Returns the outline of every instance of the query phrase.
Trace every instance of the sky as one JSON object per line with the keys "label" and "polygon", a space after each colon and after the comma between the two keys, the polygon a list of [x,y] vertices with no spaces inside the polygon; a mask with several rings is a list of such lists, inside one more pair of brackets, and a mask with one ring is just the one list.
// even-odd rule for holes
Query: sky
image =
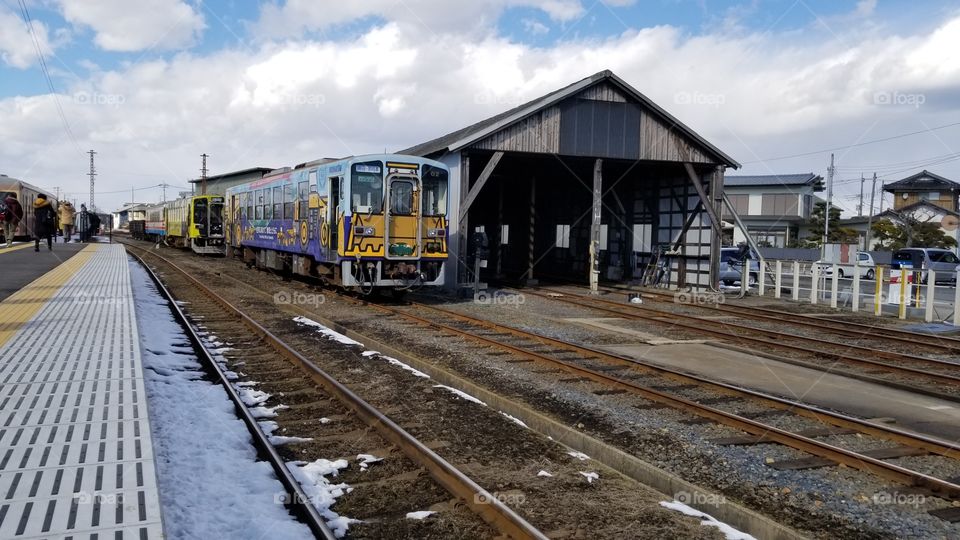
{"label": "sky", "polygon": [[465,126],[603,70],[611,70],[744,166],[727,174],[783,174],[813,172],[826,176],[831,151],[836,155],[835,202],[850,216],[857,212],[862,175],[890,182],[926,169],[960,182],[960,5],[948,0],[476,0],[469,2],[442,0],[282,0],[260,3],[231,0],[0,0],[0,173],[20,178],[82,203],[89,199],[89,149],[97,151],[96,206],[109,211],[128,201],[151,202],[187,189],[207,153],[210,175],[252,167],[289,166],[314,159],[402,149]]}

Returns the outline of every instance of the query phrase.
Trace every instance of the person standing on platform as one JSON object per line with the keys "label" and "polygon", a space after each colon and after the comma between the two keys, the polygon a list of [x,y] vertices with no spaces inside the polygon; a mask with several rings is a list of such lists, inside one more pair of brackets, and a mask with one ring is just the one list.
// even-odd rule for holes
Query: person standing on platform
{"label": "person standing on platform", "polygon": [[38,252],[41,240],[47,239],[48,250],[52,250],[52,237],[56,230],[56,213],[51,204],[47,199],[45,195],[39,194],[34,202],[35,230],[35,252]]}
{"label": "person standing on platform", "polygon": [[59,216],[64,238],[64,242],[70,242],[74,228],[74,221],[76,210],[70,201],[64,201],[59,208]]}
{"label": "person standing on platform", "polygon": [[23,217],[23,209],[17,198],[15,193],[8,193],[3,201],[5,208],[3,215],[3,219],[0,219],[0,224],[2,226],[7,249],[11,246],[13,239],[19,224]]}

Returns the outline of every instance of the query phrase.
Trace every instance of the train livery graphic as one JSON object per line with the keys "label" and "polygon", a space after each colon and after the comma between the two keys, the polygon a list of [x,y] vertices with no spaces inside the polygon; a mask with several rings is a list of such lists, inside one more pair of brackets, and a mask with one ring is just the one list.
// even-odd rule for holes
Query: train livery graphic
{"label": "train livery graphic", "polygon": [[443,285],[443,267],[447,258],[447,201],[449,170],[442,163],[419,157],[389,154],[352,157],[338,160],[324,159],[277,171],[253,182],[232,187],[226,190],[226,233],[227,255],[241,257],[249,264],[319,278],[326,283],[356,289],[366,295],[380,288],[400,291],[424,285]]}
{"label": "train livery graphic", "polygon": [[[56,210],[58,203],[57,199],[51,196],[49,192],[23,181],[0,174],[0,204],[10,192],[15,194],[23,209],[23,217],[14,234],[14,238],[29,238],[33,236],[35,231],[34,202],[39,194],[44,194]],[[0,236],[2,236],[2,230],[0,230]]]}
{"label": "train livery graphic", "polygon": [[151,206],[145,208],[145,221],[131,221],[130,226],[131,234],[133,238],[161,242],[174,247],[189,248],[196,253],[222,255],[224,246],[224,197],[215,195],[199,195],[185,197]]}

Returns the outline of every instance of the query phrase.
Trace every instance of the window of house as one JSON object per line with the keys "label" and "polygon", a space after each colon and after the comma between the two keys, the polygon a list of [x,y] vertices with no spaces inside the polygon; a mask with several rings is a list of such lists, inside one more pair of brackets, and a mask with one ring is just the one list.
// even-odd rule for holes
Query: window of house
{"label": "window of house", "polygon": [[930,201],[936,201],[940,199],[940,192],[923,192],[919,194],[921,200]]}
{"label": "window of house", "polygon": [[570,234],[571,225],[563,225],[561,224],[556,226],[556,238],[555,247],[560,248],[569,248]]}
{"label": "window of house", "polygon": [[796,194],[762,194],[762,203],[761,214],[765,216],[774,216],[799,215],[798,202],[798,198]]}

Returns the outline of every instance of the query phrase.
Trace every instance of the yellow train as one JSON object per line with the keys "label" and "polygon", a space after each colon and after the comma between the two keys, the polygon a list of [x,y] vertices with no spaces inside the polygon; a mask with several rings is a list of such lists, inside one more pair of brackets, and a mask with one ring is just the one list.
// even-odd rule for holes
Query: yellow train
{"label": "yellow train", "polygon": [[222,255],[224,247],[224,197],[216,195],[198,195],[181,198],[147,207],[145,211],[145,221],[130,221],[131,234],[134,238],[161,242],[173,247],[188,248],[197,253],[204,254]]}

